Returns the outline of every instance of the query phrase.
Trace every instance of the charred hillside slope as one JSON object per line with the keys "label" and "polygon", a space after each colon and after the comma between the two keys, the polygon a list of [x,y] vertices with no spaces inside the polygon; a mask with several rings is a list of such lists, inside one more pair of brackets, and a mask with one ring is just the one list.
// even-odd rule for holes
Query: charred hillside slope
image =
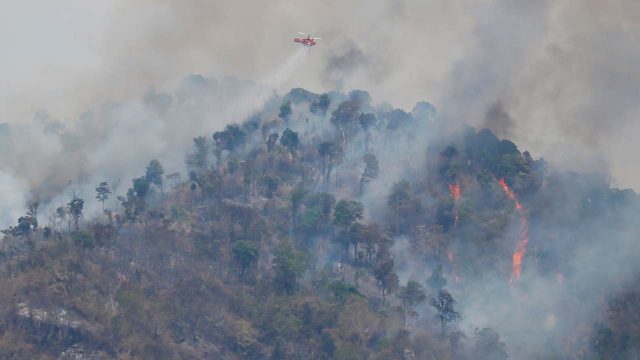
{"label": "charred hillside slope", "polygon": [[[185,158],[186,171],[166,172],[161,158],[151,160],[122,192],[108,179],[96,185],[96,193],[70,193],[63,203],[32,201],[25,215],[4,231],[0,264],[0,358],[122,359],[425,359],[588,358],[620,359],[640,356],[638,277],[638,197],[633,191],[611,188],[605,176],[561,171],[485,129],[451,128],[428,102],[420,102],[409,112],[386,105],[373,105],[367,92],[317,94],[297,88],[274,98],[248,119],[211,134],[199,134]],[[171,115],[172,95],[151,93],[144,99],[149,109]],[[182,101],[201,102],[204,95],[182,94]],[[102,211],[97,215],[86,214],[91,203]]]}

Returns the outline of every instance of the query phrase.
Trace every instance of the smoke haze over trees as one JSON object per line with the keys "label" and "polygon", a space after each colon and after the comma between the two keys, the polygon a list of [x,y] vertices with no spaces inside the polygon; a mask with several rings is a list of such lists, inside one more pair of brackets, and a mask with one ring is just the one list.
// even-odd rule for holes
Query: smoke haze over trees
{"label": "smoke haze over trees", "polygon": [[[490,128],[500,136],[506,136],[555,163],[583,171],[595,169],[607,172],[622,186],[640,186],[640,169],[632,161],[633,145],[620,139],[637,130],[638,94],[640,53],[635,38],[640,29],[637,19],[640,5],[634,1],[573,0],[520,2],[501,0],[468,1],[376,0],[367,3],[332,1],[325,3],[305,1],[292,5],[284,1],[266,3],[239,1],[163,0],[158,2],[114,0],[92,6],[76,0],[53,3],[35,0],[11,6],[3,12],[0,27],[3,42],[15,49],[6,56],[0,70],[7,86],[0,89],[0,122],[27,123],[37,110],[44,109],[69,126],[81,113],[104,102],[134,100],[152,84],[162,92],[173,92],[177,83],[189,72],[218,77],[229,75],[257,81],[270,76],[293,46],[289,39],[299,30],[323,36],[322,43],[286,83],[287,88],[301,86],[319,92],[366,88],[377,102],[387,101],[406,109],[427,98],[452,122]],[[504,116],[487,116],[500,108]]]}
{"label": "smoke haze over trees", "polygon": [[[146,357],[158,351],[185,356],[288,357],[341,358],[352,352],[362,358],[445,357],[464,359],[476,351],[498,358],[560,356],[580,354],[633,356],[640,345],[623,339],[637,335],[611,313],[632,315],[638,308],[632,285],[637,283],[638,195],[611,187],[605,176],[561,171],[489,130],[464,126],[452,128],[430,103],[420,102],[410,112],[373,103],[367,91],[316,93],[296,88],[283,95],[274,94],[239,122],[216,128],[208,127],[202,108],[249,94],[264,94],[259,86],[233,79],[216,80],[193,75],[185,78],[176,94],[147,92],[142,101],[106,104],[99,112],[85,114],[86,126],[68,129],[42,115],[30,125],[6,125],[5,138],[13,141],[38,129],[43,138],[59,144],[58,152],[31,156],[51,159],[51,168],[38,169],[44,177],[21,195],[33,205],[5,210],[3,281],[15,287],[21,302],[3,302],[6,314],[28,324],[38,312],[66,311],[77,324],[69,330],[57,320],[44,320],[54,331],[76,331],[77,335],[37,344],[27,338],[19,341],[32,354],[78,351],[114,356]],[[22,289],[40,262],[54,268],[79,264],[84,270],[68,270],[83,287],[105,284],[98,299],[78,299],[73,312],[69,300],[79,295],[71,287],[56,297],[43,294],[54,289],[44,283],[36,286],[43,297],[38,301]],[[203,301],[226,294],[246,302],[234,306],[213,302],[206,307],[188,305],[177,313],[169,304],[185,301],[180,293],[161,295],[187,285],[175,280],[187,277],[214,292],[200,295]],[[202,339],[187,346],[176,326],[207,308],[231,328],[213,331],[212,325],[192,324],[191,335]],[[119,315],[128,306],[146,307],[147,331]],[[374,331],[348,326],[344,318],[354,311],[377,324]],[[294,324],[303,319],[318,327],[302,342],[296,339],[307,331]],[[110,302],[117,303],[115,312],[97,314],[94,309]],[[262,323],[261,316],[290,318],[279,325]],[[131,111],[141,116],[139,125],[118,118]],[[203,131],[180,137],[188,123]],[[315,311],[329,311],[330,321],[313,318]],[[105,278],[85,272],[89,267],[100,268]],[[247,303],[250,290],[263,305]],[[53,176],[63,167],[71,181]],[[54,250],[62,246],[73,250],[64,257]],[[358,341],[338,334],[357,333]],[[24,334],[40,331],[27,327]]]}
{"label": "smoke haze over trees", "polygon": [[[636,41],[640,8],[633,2],[563,1],[372,1],[365,7],[353,2],[303,4],[183,1],[115,1],[91,10],[70,0],[52,11],[44,4],[31,14],[35,20],[68,22],[51,30],[67,40],[49,43],[36,26],[23,33],[27,42],[0,67],[10,86],[0,90],[0,284],[1,356],[24,358],[52,357],[317,359],[634,358],[640,356],[639,310],[640,200],[634,190],[619,187],[640,185],[633,135],[639,114],[640,54]],[[309,53],[288,43],[299,29],[325,38]],[[37,58],[55,52],[46,68]],[[15,20],[5,19],[3,27],[21,29]],[[13,11],[22,15],[28,10],[17,4]]]}

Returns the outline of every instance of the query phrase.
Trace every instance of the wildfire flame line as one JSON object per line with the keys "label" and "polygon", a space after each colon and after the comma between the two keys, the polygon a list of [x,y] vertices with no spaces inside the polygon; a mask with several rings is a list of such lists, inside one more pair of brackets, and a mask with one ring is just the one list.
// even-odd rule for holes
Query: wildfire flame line
{"label": "wildfire flame line", "polygon": [[519,201],[516,195],[508,186],[503,178],[500,178],[499,183],[506,195],[514,202],[515,208],[520,218],[520,237],[515,251],[512,256],[512,265],[513,273],[510,282],[512,283],[520,278],[522,269],[522,262],[525,255],[529,239],[528,228],[528,220],[525,209]]}
{"label": "wildfire flame line", "polygon": [[457,204],[460,199],[462,195],[461,188],[458,182],[457,181],[455,185],[451,184],[448,185],[449,191],[452,198],[454,202],[454,225],[457,225],[458,221],[458,209]]}

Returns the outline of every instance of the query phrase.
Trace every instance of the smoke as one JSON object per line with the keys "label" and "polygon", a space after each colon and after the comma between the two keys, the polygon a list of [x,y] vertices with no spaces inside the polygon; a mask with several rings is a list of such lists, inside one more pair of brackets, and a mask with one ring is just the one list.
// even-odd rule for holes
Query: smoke
{"label": "smoke", "polygon": [[[240,122],[263,107],[276,92],[298,85],[316,91],[368,89],[375,103],[387,101],[406,109],[426,98],[442,111],[391,139],[376,131],[371,140],[382,171],[362,199],[370,219],[384,219],[386,197],[392,185],[401,178],[423,185],[424,150],[447,139],[437,128],[466,123],[486,126],[564,169],[605,173],[615,185],[640,187],[640,168],[636,160],[637,144],[629,138],[640,131],[640,49],[638,43],[640,3],[632,1],[565,0],[532,2],[500,0],[472,1],[375,0],[366,2],[314,1],[293,4],[284,0],[266,2],[181,0],[112,0],[97,8],[71,0],[53,5],[45,1],[33,6],[14,5],[0,16],[0,33],[15,50],[0,67],[0,75],[8,84],[0,90],[0,122],[10,123],[0,129],[0,189],[3,195],[0,210],[0,227],[15,223],[27,201],[37,198],[49,199],[52,206],[66,203],[71,191],[90,199],[98,181],[121,182],[120,195],[151,159],[158,158],[169,173],[181,170],[193,136],[209,135],[230,122]],[[604,186],[572,183],[570,174],[561,175],[557,185],[531,201],[530,244],[523,263],[522,278],[514,289],[508,286],[509,269],[478,279],[466,279],[460,302],[466,326],[494,326],[508,342],[513,355],[531,353],[550,344],[560,346],[554,340],[591,320],[601,298],[589,295],[610,293],[637,272],[636,208],[627,209],[615,223],[577,215]],[[433,265],[414,258],[408,239],[397,239],[396,263],[402,264],[402,280],[428,275]],[[562,284],[542,264],[534,270],[528,258],[544,251],[567,261],[559,270],[565,280]],[[297,30],[325,38],[310,53],[290,42]],[[519,237],[517,218],[499,241],[511,244]],[[360,152],[347,153],[343,169],[361,166]],[[317,116],[294,106],[294,118],[318,120]],[[455,243],[470,256],[488,256],[479,249]],[[98,212],[97,202],[87,202],[88,213]],[[510,264],[512,247],[499,255]],[[364,138],[350,139],[356,148],[363,146]],[[318,131],[329,131],[325,122]],[[26,17],[35,21],[20,24]]]}
{"label": "smoke", "polygon": [[490,106],[487,111],[484,121],[480,122],[480,127],[489,129],[500,137],[511,138],[515,123],[514,119],[506,112],[502,103],[498,102]]}
{"label": "smoke", "polygon": [[26,198],[25,195],[28,190],[26,185],[21,181],[10,174],[2,171],[0,171],[0,191],[3,195],[2,206],[0,206],[0,228],[4,229],[15,222],[17,218],[23,214],[22,210],[26,202]]}
{"label": "smoke", "polygon": [[[591,327],[607,302],[636,278],[640,269],[634,260],[640,254],[636,243],[639,229],[632,219],[638,214],[637,199],[635,195],[616,205],[595,198],[594,193],[603,190],[595,186],[576,183],[567,175],[560,175],[562,184],[579,188],[569,191],[552,186],[538,195],[556,197],[548,215],[538,213],[531,223],[531,243],[523,264],[522,279],[509,288],[505,278],[488,276],[465,283],[468,287],[461,303],[464,320],[462,326],[470,329],[476,326],[493,326],[508,343],[509,353],[513,358],[529,358],[551,356],[558,357],[575,355],[579,350],[588,351],[591,345]],[[505,235],[517,240],[519,230],[514,222],[512,231]],[[595,219],[585,215],[584,206],[593,207]],[[567,191],[569,195],[559,195],[557,191]]]}
{"label": "smoke", "polygon": [[[174,172],[184,173],[184,159],[194,136],[208,136],[232,122],[241,122],[262,108],[303,63],[307,55],[307,49],[295,48],[271,74],[258,83],[229,78],[217,80],[194,75],[186,77],[173,94],[158,93],[152,88],[148,89],[143,98],[131,101],[106,103],[81,115],[76,123],[67,127],[44,113],[38,113],[30,123],[6,125],[6,133],[0,133],[0,152],[10,155],[0,158],[0,167],[28,181],[12,189],[12,198],[3,203],[3,224],[15,223],[16,214],[22,214],[28,201],[39,199],[44,203],[45,212],[67,203],[72,193],[87,199],[93,198],[97,184],[102,181],[123,184],[116,195],[123,195],[131,179],[143,175],[147,164],[153,159],[159,159],[164,166],[167,174]],[[90,217],[100,212],[102,207],[87,200],[85,214]],[[3,184],[7,188],[18,181],[6,175]]]}
{"label": "smoke", "polygon": [[[450,121],[487,125],[558,165],[580,171],[608,171],[619,186],[639,186],[640,169],[629,161],[635,149],[632,142],[617,141],[638,129],[640,71],[636,70],[640,55],[635,39],[640,27],[636,20],[640,5],[632,1],[563,0],[559,1],[517,2],[503,0],[467,1],[373,0],[363,6],[358,2],[305,2],[293,4],[283,0],[266,3],[239,1],[111,0],[95,8],[69,1],[54,6],[42,1],[29,16],[21,16],[27,9],[17,5],[3,12],[2,31],[12,42],[16,33],[26,35],[1,71],[9,86],[1,90],[0,115],[5,122],[26,122],[36,110],[45,109],[68,124],[81,113],[106,101],[131,101],[153,84],[161,92],[170,92],[188,72],[221,78],[228,75],[259,80],[279,66],[285,54],[295,45],[290,42],[297,30],[324,37],[308,58],[305,69],[281,84],[285,87],[302,87],[321,92],[339,87],[347,91],[356,88],[368,89],[376,102],[387,101],[406,109],[424,98],[435,104]],[[40,22],[42,27],[12,20],[27,17]],[[495,104],[501,104],[501,112],[490,111]],[[500,128],[508,117],[513,120],[506,128]]]}
{"label": "smoke", "polygon": [[495,1],[476,6],[474,32],[465,57],[456,64],[441,107],[449,118],[489,126],[564,168],[582,171],[610,172],[617,185],[637,187],[640,182],[640,168],[634,165],[630,155],[635,147],[628,142],[620,142],[627,132],[636,130],[637,119],[640,114],[638,80],[640,73],[631,64],[640,60],[640,50],[632,41],[640,28],[635,15],[640,9],[636,2],[626,1],[607,2],[566,0],[550,2],[523,2]]}
{"label": "smoke", "polygon": [[331,55],[328,60],[325,70],[324,69],[326,82],[337,89],[343,89],[345,85],[345,78],[354,76],[355,72],[367,65],[367,58],[359,48],[355,47],[348,47],[343,53]]}

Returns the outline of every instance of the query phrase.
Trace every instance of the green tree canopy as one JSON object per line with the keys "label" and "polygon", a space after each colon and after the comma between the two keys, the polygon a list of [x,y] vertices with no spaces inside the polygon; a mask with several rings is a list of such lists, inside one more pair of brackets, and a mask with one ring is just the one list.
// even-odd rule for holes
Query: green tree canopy
{"label": "green tree canopy", "polygon": [[245,131],[240,128],[237,124],[231,124],[227,125],[224,131],[220,131],[213,134],[213,139],[215,143],[216,147],[216,151],[219,157],[221,151],[226,150],[232,152],[237,149],[244,146],[246,141],[247,135]]}
{"label": "green tree canopy", "polygon": [[286,128],[283,132],[281,137],[280,138],[280,144],[291,152],[295,152],[298,147],[299,143],[299,137],[297,132],[295,132],[288,128]]}
{"label": "green tree canopy", "polygon": [[445,333],[447,324],[454,322],[461,319],[460,315],[455,309],[455,305],[456,301],[449,292],[445,289],[440,290],[437,296],[431,299],[431,305],[436,309],[437,313],[437,317],[441,324],[441,329],[443,336]]}
{"label": "green tree canopy", "polygon": [[369,182],[378,177],[379,169],[379,164],[377,159],[375,155],[371,154],[365,154],[363,158],[363,162],[365,163],[365,168],[361,176],[360,187],[361,194],[363,191],[364,184]]}
{"label": "green tree canopy", "polygon": [[258,259],[259,251],[256,243],[250,241],[242,240],[235,243],[232,249],[234,259],[240,267],[241,271],[241,277],[244,277],[246,270],[250,268],[253,263]]}
{"label": "green tree canopy", "polygon": [[104,203],[108,198],[111,193],[111,190],[107,182],[101,182],[95,190],[97,191],[96,199],[102,203],[102,208],[104,211]]}
{"label": "green tree canopy", "polygon": [[76,231],[79,231],[79,219],[82,214],[82,213],[84,206],[84,202],[85,201],[80,198],[78,198],[74,193],[72,200],[67,204],[67,208],[74,221]]}
{"label": "green tree canopy", "polygon": [[210,144],[205,136],[202,136],[193,138],[194,152],[188,155],[186,161],[187,167],[192,170],[203,172],[207,167],[207,157],[209,153]]}
{"label": "green tree canopy", "polygon": [[148,182],[157,186],[162,190],[163,188],[163,177],[165,170],[161,164],[158,160],[154,159],[149,164],[146,169],[145,178]]}
{"label": "green tree canopy", "polygon": [[364,207],[363,204],[357,201],[344,200],[340,200],[336,205],[334,213],[334,219],[333,223],[337,226],[344,228],[348,227],[353,223],[358,221],[362,219],[364,211]]}
{"label": "green tree canopy", "polygon": [[329,106],[331,102],[329,95],[325,93],[325,94],[320,95],[317,100],[310,105],[310,111],[315,114],[323,116],[325,116]]}
{"label": "green tree canopy", "polygon": [[400,290],[399,298],[409,306],[412,307],[417,305],[421,303],[426,300],[426,295],[422,286],[418,282],[414,281],[408,281],[406,286],[402,287]]}
{"label": "green tree canopy", "polygon": [[292,113],[291,101],[286,101],[280,106],[280,110],[278,116],[283,119],[283,120],[288,121]]}
{"label": "green tree canopy", "polygon": [[291,293],[297,288],[298,281],[303,274],[307,267],[307,262],[304,253],[296,250],[290,242],[286,241],[283,241],[278,244],[275,251],[274,268],[274,280],[275,284],[282,292]]}

